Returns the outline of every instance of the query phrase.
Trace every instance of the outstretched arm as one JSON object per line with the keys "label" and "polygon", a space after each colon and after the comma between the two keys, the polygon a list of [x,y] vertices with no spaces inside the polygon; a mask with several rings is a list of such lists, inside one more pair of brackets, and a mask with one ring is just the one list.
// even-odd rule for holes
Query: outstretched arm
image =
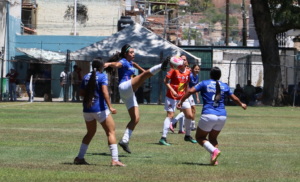
{"label": "outstretched arm", "polygon": [[110,63],[105,63],[104,66],[104,68],[110,67],[115,68],[121,68],[122,67],[122,63],[120,62],[108,62]]}
{"label": "outstretched arm", "polygon": [[177,108],[180,109],[181,107],[183,102],[188,98],[190,98],[188,97],[196,92],[196,90],[193,86],[192,88],[188,90],[179,102],[178,101]]}
{"label": "outstretched arm", "polygon": [[230,99],[234,101],[237,105],[241,106],[245,111],[247,107],[247,105],[241,102],[238,97],[236,97],[233,93],[230,97]]}

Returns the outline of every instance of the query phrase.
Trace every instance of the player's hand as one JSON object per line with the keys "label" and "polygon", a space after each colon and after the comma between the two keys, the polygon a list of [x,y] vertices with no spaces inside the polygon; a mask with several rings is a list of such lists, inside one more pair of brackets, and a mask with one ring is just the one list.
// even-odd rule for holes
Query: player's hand
{"label": "player's hand", "polygon": [[112,114],[116,114],[117,112],[117,110],[111,107],[110,110]]}
{"label": "player's hand", "polygon": [[176,106],[178,108],[176,109],[181,109],[182,104],[181,101],[181,99]]}
{"label": "player's hand", "polygon": [[200,104],[200,100],[198,99],[197,98],[197,103]]}
{"label": "player's hand", "polygon": [[174,90],[172,93],[174,97],[178,97],[178,95]]}
{"label": "player's hand", "polygon": [[104,68],[106,68],[110,65],[112,64],[110,63],[105,63],[104,66]]}
{"label": "player's hand", "polygon": [[242,106],[241,106],[245,111],[247,107],[247,105],[246,104],[242,103]]}

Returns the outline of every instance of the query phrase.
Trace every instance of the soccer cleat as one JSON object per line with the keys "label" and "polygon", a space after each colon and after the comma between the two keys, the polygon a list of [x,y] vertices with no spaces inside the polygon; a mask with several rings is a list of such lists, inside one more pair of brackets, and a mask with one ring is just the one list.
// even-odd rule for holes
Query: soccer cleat
{"label": "soccer cleat", "polygon": [[215,149],[212,154],[211,161],[211,165],[215,165],[218,157],[222,154],[221,153],[218,149]]}
{"label": "soccer cleat", "polygon": [[172,124],[173,128],[176,128],[177,126],[177,122],[174,124]]}
{"label": "soccer cleat", "polygon": [[171,144],[167,143],[167,140],[163,138],[162,137],[159,141],[159,144],[163,145],[170,146],[170,145]]}
{"label": "soccer cleat", "polygon": [[161,70],[166,71],[168,64],[170,61],[171,57],[169,56],[168,55],[161,65]]}
{"label": "soccer cleat", "polygon": [[120,140],[118,144],[122,147],[124,151],[131,154],[131,152],[128,146],[129,142],[127,143],[126,143],[121,140]]}
{"label": "soccer cleat", "polygon": [[117,161],[113,160],[111,162],[111,166],[117,166],[124,167],[127,166],[120,161]]}
{"label": "soccer cleat", "polygon": [[79,165],[88,165],[90,164],[86,162],[84,158],[83,159],[79,159],[77,156],[74,160],[74,164]]}
{"label": "soccer cleat", "polygon": [[174,133],[174,131],[173,127],[172,122],[171,122],[169,127],[172,132]]}
{"label": "soccer cleat", "polygon": [[195,141],[191,136],[185,136],[184,139],[186,141],[188,141],[192,143],[197,143],[196,139]]}
{"label": "soccer cleat", "polygon": [[219,165],[218,164],[218,162],[217,159],[214,165],[215,166]]}
{"label": "soccer cleat", "polygon": [[180,131],[179,129],[178,134],[185,134],[185,131]]}
{"label": "soccer cleat", "polygon": [[198,129],[194,127],[194,128],[191,129],[191,131],[194,131]]}

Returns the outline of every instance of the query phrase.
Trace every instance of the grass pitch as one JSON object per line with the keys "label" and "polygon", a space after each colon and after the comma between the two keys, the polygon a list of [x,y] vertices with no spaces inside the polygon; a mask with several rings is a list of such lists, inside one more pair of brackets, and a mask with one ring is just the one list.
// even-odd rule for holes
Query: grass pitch
{"label": "grass pitch", "polygon": [[[179,128],[175,128],[175,134],[169,133],[167,137],[172,146],[162,146],[158,144],[166,114],[162,105],[140,105],[140,121],[133,133],[130,142],[130,148],[133,154],[127,154],[119,147],[119,157],[128,167],[110,167],[111,158],[105,133],[99,124],[97,132],[88,149],[85,159],[93,165],[87,166],[73,165],[73,161],[78,153],[82,138],[85,134],[86,130],[82,114],[82,107],[80,103],[37,103],[7,102],[0,104],[0,181],[118,181],[234,181],[300,181],[300,160],[299,156],[300,142],[300,108],[282,107],[249,107],[245,112],[239,107],[227,107],[228,116],[226,124],[219,137],[219,148],[223,154],[218,158],[219,166],[209,166],[210,157],[207,151],[199,145],[190,143],[184,141],[184,135],[177,134]],[[124,105],[114,105],[118,112],[113,117],[116,123],[116,136],[118,140],[122,137],[129,118]],[[202,107],[197,107],[196,122],[200,117]],[[192,132],[193,137],[196,132]]]}

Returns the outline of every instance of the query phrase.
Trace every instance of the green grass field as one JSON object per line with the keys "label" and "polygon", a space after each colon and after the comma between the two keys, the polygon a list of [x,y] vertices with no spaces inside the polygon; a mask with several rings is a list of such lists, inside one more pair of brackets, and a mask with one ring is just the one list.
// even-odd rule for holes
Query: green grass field
{"label": "green grass field", "polygon": [[[85,157],[90,166],[80,166],[71,164],[78,153],[81,141],[86,132],[85,124],[82,115],[82,107],[80,103],[32,103],[18,102],[14,103],[6,102],[0,104],[0,181],[102,181],[214,181],[299,181],[300,177],[300,108],[282,107],[249,107],[245,112],[239,107],[227,107],[228,115],[227,122],[219,137],[219,149],[223,152],[218,160],[219,166],[209,166],[210,156],[206,150],[197,144],[188,143],[183,140],[183,135],[177,134],[179,128],[175,128],[175,134],[168,133],[168,141],[172,143],[170,147],[158,145],[164,121],[166,114],[162,105],[140,105],[140,121],[133,133],[130,142],[130,148],[133,154],[127,154],[119,146],[119,156],[123,163],[127,164],[127,167],[110,167],[111,158],[105,133],[99,124],[96,134],[90,145]],[[116,123],[116,136],[118,141],[123,136],[124,130],[129,118],[124,105],[114,105],[118,112],[113,117]],[[197,107],[196,122],[199,119],[202,107]]]}

